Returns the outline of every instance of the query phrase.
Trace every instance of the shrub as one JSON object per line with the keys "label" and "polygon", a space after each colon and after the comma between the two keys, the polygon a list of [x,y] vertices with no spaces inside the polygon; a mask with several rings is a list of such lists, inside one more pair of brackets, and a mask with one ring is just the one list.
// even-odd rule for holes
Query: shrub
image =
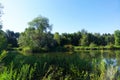
{"label": "shrub", "polygon": [[89,47],[90,45],[91,48],[94,47],[98,46],[94,43],[90,43]]}
{"label": "shrub", "polygon": [[64,45],[64,48],[68,49],[66,50],[69,51],[73,51],[74,49],[75,48],[71,45]]}
{"label": "shrub", "polygon": [[24,53],[32,53],[32,49],[29,47],[24,47],[22,51]]}

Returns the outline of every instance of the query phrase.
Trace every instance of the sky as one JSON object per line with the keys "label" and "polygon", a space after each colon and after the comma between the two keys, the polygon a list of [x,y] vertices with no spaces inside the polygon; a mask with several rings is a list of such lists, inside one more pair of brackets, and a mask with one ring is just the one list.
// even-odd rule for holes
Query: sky
{"label": "sky", "polygon": [[13,31],[16,32],[22,32],[26,29],[25,28],[29,27],[28,22],[32,21],[35,18],[41,15],[48,18],[50,22],[49,23],[53,25],[53,27],[52,32],[67,33],[71,33],[75,32],[80,31],[83,29],[87,30],[88,32],[97,33],[114,33],[115,30],[120,29],[120,0],[0,0],[0,3],[4,6],[3,13],[4,11],[4,15],[2,17],[3,29],[4,31],[8,29]]}

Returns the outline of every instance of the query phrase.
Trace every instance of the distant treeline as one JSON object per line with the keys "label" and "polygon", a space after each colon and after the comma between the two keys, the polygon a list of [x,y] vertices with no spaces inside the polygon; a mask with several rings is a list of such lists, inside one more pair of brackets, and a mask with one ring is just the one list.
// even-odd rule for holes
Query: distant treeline
{"label": "distant treeline", "polygon": [[49,20],[45,17],[41,16],[38,16],[30,22],[28,23],[29,25],[29,27],[25,29],[25,31],[21,33],[16,33],[12,31],[8,30],[5,32],[4,33],[1,29],[0,32],[0,49],[5,49],[5,46],[8,49],[15,47],[18,47],[24,51],[34,52],[47,51],[45,52],[52,51],[65,51],[68,49],[66,48],[72,49],[74,45],[75,46],[89,47],[104,46],[120,46],[120,30],[116,30],[114,33],[114,34],[107,33],[103,34],[97,33],[90,33],[83,29],[80,31],[73,33],[65,33],[59,34],[59,32],[54,33],[51,33],[52,27],[52,26],[53,25],[49,24]]}

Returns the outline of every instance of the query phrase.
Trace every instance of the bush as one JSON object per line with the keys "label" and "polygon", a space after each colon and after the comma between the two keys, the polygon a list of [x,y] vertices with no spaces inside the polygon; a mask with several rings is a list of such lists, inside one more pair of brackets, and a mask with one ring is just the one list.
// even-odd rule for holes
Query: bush
{"label": "bush", "polygon": [[65,47],[67,51],[73,51],[74,49],[73,45],[64,45],[64,49]]}
{"label": "bush", "polygon": [[94,43],[90,43],[89,47],[92,47],[90,48],[94,47],[98,46]]}
{"label": "bush", "polygon": [[32,53],[32,49],[29,47],[24,47],[22,50],[23,53]]}

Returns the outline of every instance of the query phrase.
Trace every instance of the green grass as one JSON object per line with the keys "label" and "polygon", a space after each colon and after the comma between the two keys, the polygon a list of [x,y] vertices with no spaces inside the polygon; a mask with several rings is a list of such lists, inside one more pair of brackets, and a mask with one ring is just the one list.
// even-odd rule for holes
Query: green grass
{"label": "green grass", "polygon": [[94,47],[86,46],[74,46],[74,51],[87,50],[120,50],[120,46],[113,46],[110,45],[106,46],[92,46]]}
{"label": "green grass", "polygon": [[[98,54],[91,54],[87,56],[84,55],[89,53],[82,52],[83,56],[83,59],[82,56],[78,53],[71,54],[65,53],[61,53],[51,54],[53,53],[42,54],[36,55],[38,54],[32,55],[24,55],[19,53],[15,51],[10,52],[4,51],[3,52],[0,56],[1,57],[0,68],[0,80],[100,80],[107,79],[107,78],[119,80],[120,78],[119,76],[115,76],[115,75],[117,72],[117,67],[109,66],[111,67],[106,67],[106,65],[100,58],[99,61],[95,59],[91,58],[92,59],[92,63],[89,59],[87,59],[90,55],[94,56],[95,55],[97,56]],[[112,77],[110,77],[109,71],[111,71],[112,72],[114,76]],[[107,73],[107,77],[106,75]]]}
{"label": "green grass", "polygon": [[29,66],[31,65],[26,64],[22,66],[19,68],[14,69],[14,65],[12,62],[11,65],[9,67],[5,67],[4,66],[3,71],[0,72],[0,80],[32,80],[34,71],[35,71],[36,67],[35,65],[32,67]]}
{"label": "green grass", "polygon": [[[62,68],[62,75],[61,73],[62,78],[64,78],[65,79],[68,74],[71,75],[77,76],[75,74],[75,72],[73,75],[73,71],[75,70],[72,70],[73,68],[78,70],[81,72],[84,71],[86,72],[87,70],[88,72],[92,69],[91,68],[89,61],[81,59],[80,59],[78,55],[80,54],[65,54],[59,53],[55,55],[52,55],[52,53],[50,54],[42,54],[38,56],[37,55],[35,56],[36,55],[32,56],[34,55],[27,56],[20,54],[16,52],[8,52],[6,56],[2,61],[3,64],[4,62],[4,66],[9,67],[12,62],[13,64],[13,69],[18,70],[16,69],[20,69],[24,66],[22,65],[27,65],[31,67],[36,63],[37,65],[36,64],[36,69],[33,75],[35,76],[32,78],[36,78],[38,80],[46,77],[44,77],[46,74],[50,76],[50,75],[55,74],[54,71],[55,69],[57,73],[58,71],[58,74],[59,74],[59,71],[61,71]],[[49,71],[49,70],[52,65],[52,68],[50,72]],[[59,75],[57,75],[56,74],[57,78]],[[48,72],[50,73],[47,73]]]}

